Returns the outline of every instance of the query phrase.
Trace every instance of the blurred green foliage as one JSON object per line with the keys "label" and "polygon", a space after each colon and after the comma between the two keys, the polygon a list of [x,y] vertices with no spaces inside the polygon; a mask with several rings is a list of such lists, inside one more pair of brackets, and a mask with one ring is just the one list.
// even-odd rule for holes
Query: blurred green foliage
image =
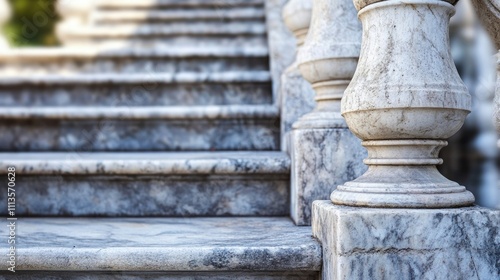
{"label": "blurred green foliage", "polygon": [[11,46],[53,46],[59,44],[55,32],[55,24],[59,19],[55,7],[56,0],[9,0],[9,3],[12,9],[12,16],[10,22],[5,25],[4,33],[10,42]]}

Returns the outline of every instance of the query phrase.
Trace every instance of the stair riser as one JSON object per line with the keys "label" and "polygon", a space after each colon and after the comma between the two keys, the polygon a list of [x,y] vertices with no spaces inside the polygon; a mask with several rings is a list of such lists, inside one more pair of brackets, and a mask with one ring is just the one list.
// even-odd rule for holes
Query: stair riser
{"label": "stair riser", "polygon": [[70,46],[81,47],[86,45],[101,44],[110,44],[113,46],[121,46],[131,48],[168,48],[174,46],[179,47],[183,46],[190,47],[210,47],[214,46],[237,47],[241,47],[241,48],[250,46],[267,48],[267,38],[263,36],[254,35],[256,36],[239,36],[235,35],[219,36],[214,35],[212,36],[196,35],[156,36],[132,37],[123,38],[123,37],[112,38],[108,37],[87,37],[76,37],[63,35],[64,46]]}
{"label": "stair riser", "polygon": [[249,104],[253,105],[266,104],[272,104],[272,91],[271,84],[266,82],[249,82],[247,83],[233,83],[161,84],[157,83],[131,84],[73,85],[42,85],[0,86],[0,106],[127,106],[131,107],[138,106],[181,106],[238,105]]}
{"label": "stair riser", "polygon": [[308,271],[274,272],[193,272],[138,272],[78,272],[50,271],[16,271],[16,273],[8,272],[0,272],[0,280],[52,280],[56,279],[79,280],[107,280],[112,279],[135,280],[198,280],[202,279],[207,280],[316,280],[320,279],[320,272]]}
{"label": "stair riser", "polygon": [[219,23],[230,24],[262,24],[264,21],[264,15],[260,16],[233,17],[229,15],[214,13],[206,16],[194,17],[193,15],[187,16],[177,15],[177,17],[171,16],[172,17],[154,16],[145,14],[144,16],[136,17],[119,17],[119,15],[113,18],[94,19],[93,25],[99,27],[110,27],[119,26],[123,24],[136,24],[140,25],[157,24],[187,23],[192,24],[215,24]]}
{"label": "stair riser", "polygon": [[[93,216],[124,217],[170,216],[178,217],[187,216],[284,216],[289,214],[289,187],[288,176],[258,174],[247,176],[198,176],[194,175],[181,177],[177,176],[102,176],[96,175],[74,176],[38,176],[18,175],[16,182],[21,188],[16,191],[16,216]],[[1,194],[0,198],[3,205],[7,202],[6,194]],[[7,215],[7,205],[1,209],[0,214]]]}
{"label": "stair riser", "polygon": [[269,119],[215,120],[196,119],[192,120],[56,120],[13,120],[5,119],[0,121],[0,129],[2,133],[0,137],[0,151],[187,151],[210,150],[279,150],[279,119]]}
{"label": "stair riser", "polygon": [[260,71],[269,69],[269,62],[267,57],[244,57],[226,58],[216,57],[214,58],[129,58],[101,58],[80,60],[71,58],[57,61],[43,61],[36,63],[28,60],[24,63],[17,62],[0,65],[0,72],[13,72],[21,74],[42,74],[65,73],[137,73],[155,73],[164,72],[168,73],[185,72],[208,72],[251,71],[253,70]]}

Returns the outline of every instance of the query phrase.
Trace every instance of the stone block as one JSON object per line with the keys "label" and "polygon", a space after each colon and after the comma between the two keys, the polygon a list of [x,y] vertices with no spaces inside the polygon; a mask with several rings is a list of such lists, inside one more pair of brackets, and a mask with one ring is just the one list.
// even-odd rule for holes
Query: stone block
{"label": "stone block", "polygon": [[315,201],[313,205],[313,217],[312,226],[314,236],[323,243],[323,280],[338,279],[487,279],[500,279],[500,211],[477,207],[442,209],[400,209],[351,207],[334,205],[331,201]]}
{"label": "stone block", "polygon": [[361,160],[366,157],[366,151],[361,145],[359,140],[346,128],[307,128],[303,129],[294,129],[291,133],[291,159],[292,163],[291,174],[291,216],[297,225],[311,225],[311,209],[313,201],[317,200],[328,199],[333,190],[338,186],[363,174],[366,170],[366,167]]}

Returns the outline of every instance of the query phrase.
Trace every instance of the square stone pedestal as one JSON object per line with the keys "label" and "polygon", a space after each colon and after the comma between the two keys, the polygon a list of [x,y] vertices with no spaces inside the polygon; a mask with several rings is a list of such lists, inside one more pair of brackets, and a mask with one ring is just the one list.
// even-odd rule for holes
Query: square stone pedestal
{"label": "square stone pedestal", "polygon": [[295,62],[293,65],[286,69],[281,78],[281,96],[282,100],[281,109],[281,133],[282,137],[281,142],[282,151],[290,152],[290,133],[293,123],[297,121],[303,115],[313,110],[315,103],[314,98],[315,94],[309,82],[306,81],[302,76]]}
{"label": "square stone pedestal", "polygon": [[329,201],[315,201],[313,205],[312,227],[314,236],[319,239],[323,247],[323,280],[336,279],[395,279],[399,280],[412,279],[482,279],[487,280],[500,279],[500,211],[476,207],[448,209],[405,209],[365,208],[338,206]]}
{"label": "square stone pedestal", "polygon": [[296,225],[311,225],[311,211],[313,200],[320,200],[329,199],[331,193],[337,186],[354,179],[363,174],[367,168],[362,161],[366,156],[366,151],[361,145],[361,141],[357,138],[346,128],[294,128],[291,132],[291,148],[290,152],[292,165],[291,170],[291,215]]}

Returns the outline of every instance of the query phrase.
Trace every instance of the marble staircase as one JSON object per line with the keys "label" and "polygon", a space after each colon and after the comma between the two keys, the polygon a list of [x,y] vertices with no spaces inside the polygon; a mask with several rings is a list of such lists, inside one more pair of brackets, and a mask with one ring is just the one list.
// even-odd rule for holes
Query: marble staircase
{"label": "marble staircase", "polygon": [[[322,257],[320,243],[311,236],[311,227],[298,227],[288,218],[290,211],[290,158],[280,150],[280,126],[279,109],[275,100],[267,40],[264,0],[187,0],[96,1],[88,16],[88,24],[75,28],[74,23],[61,25],[57,32],[66,46],[52,49],[13,49],[0,53],[0,173],[7,177],[8,168],[14,166],[16,170],[17,266],[15,275],[7,270],[8,262],[3,262],[0,279],[319,279]],[[7,216],[7,192],[2,192],[0,214]],[[0,233],[8,235],[6,227],[1,227]]]}

